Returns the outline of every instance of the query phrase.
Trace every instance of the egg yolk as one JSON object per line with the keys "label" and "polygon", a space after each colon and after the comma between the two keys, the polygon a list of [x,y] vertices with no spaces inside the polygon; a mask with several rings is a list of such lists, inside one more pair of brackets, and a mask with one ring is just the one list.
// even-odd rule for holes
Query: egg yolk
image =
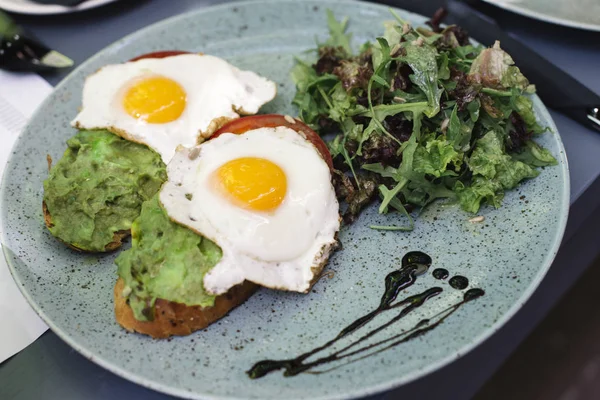
{"label": "egg yolk", "polygon": [[243,207],[258,211],[271,211],[275,209],[282,203],[287,191],[287,179],[283,170],[276,164],[266,159],[250,157],[245,157],[232,160],[221,166],[216,172],[216,177],[220,183],[224,191],[230,195]]}
{"label": "egg yolk", "polygon": [[178,83],[171,79],[160,76],[153,76],[138,81],[127,90],[123,98],[123,105],[126,112],[132,117],[145,122],[155,124],[167,123],[178,119],[183,112],[186,106],[186,92]]}

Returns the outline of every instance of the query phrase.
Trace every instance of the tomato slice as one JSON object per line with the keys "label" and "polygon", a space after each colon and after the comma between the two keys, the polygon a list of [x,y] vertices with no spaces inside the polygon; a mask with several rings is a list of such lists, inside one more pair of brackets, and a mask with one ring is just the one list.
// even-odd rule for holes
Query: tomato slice
{"label": "tomato slice", "polygon": [[312,143],[318,151],[323,159],[327,164],[333,173],[333,164],[331,156],[326,144],[317,133],[304,123],[291,117],[277,114],[266,114],[264,115],[259,115],[243,117],[229,122],[214,133],[211,138],[215,138],[224,133],[242,134],[250,130],[266,127],[272,128],[282,126],[287,127],[296,131],[304,138]]}
{"label": "tomato slice", "polygon": [[130,62],[137,61],[142,59],[155,58],[164,58],[172,56],[180,55],[185,54],[190,54],[190,52],[184,51],[172,50],[168,50],[170,51],[158,51],[144,54],[131,59]]}

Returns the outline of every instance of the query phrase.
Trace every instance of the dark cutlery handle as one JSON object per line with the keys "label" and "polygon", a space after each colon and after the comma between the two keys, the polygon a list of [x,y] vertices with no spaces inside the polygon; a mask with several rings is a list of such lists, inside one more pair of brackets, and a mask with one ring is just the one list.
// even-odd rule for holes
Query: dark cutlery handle
{"label": "dark cutlery handle", "polygon": [[35,39],[29,36],[19,27],[14,23],[10,17],[0,11],[0,69],[15,71],[30,71],[34,72],[45,71],[60,68],[69,67],[73,64],[71,60],[59,53],[53,51],[42,44]]}
{"label": "dark cutlery handle", "polygon": [[595,128],[600,131],[600,107],[596,107],[589,109],[587,115],[588,120],[592,123]]}

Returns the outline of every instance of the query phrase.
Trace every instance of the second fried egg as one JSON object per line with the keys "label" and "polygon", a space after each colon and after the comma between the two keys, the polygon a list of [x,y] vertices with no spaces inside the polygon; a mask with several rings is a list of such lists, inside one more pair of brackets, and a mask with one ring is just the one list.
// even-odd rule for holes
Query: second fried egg
{"label": "second fried egg", "polygon": [[204,276],[204,286],[211,294],[222,294],[235,285],[247,280],[272,288],[302,292],[306,292],[322,269],[337,244],[337,233],[340,227],[339,206],[332,184],[330,168],[314,145],[294,130],[287,127],[255,129],[240,135],[225,133],[192,149],[181,148],[168,166],[168,179],[160,193],[160,200],[170,218],[217,243],[223,251],[222,260]]}

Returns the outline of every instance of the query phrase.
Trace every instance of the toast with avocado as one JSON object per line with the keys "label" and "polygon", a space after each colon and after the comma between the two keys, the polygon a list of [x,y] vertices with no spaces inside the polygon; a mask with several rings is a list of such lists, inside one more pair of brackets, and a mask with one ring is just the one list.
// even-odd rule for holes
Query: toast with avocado
{"label": "toast with avocado", "polygon": [[142,203],[157,193],[166,178],[166,168],[158,154],[145,146],[125,140],[105,130],[82,130],[67,141],[67,149],[60,160],[50,169],[48,178],[44,182],[43,212],[45,224],[54,236],[75,250],[93,252],[105,252],[117,249],[128,235],[134,219],[139,215]]}
{"label": "toast with avocado", "polygon": [[221,260],[222,253],[220,248],[214,243],[189,229],[170,220],[159,201],[157,194],[152,199],[143,203],[140,215],[132,224],[132,247],[119,255],[115,261],[118,267],[118,279],[114,289],[115,313],[117,322],[126,329],[159,338],[164,338],[174,335],[186,335],[203,328],[222,317],[253,294],[257,287],[254,283],[246,282],[234,287],[223,295],[215,296],[207,293],[203,286],[204,275]]}
{"label": "toast with avocado", "polygon": [[[121,246],[123,242],[130,234],[130,230],[121,230],[113,233],[112,241],[104,245],[104,250],[99,250],[102,251],[109,252],[117,249]],[[53,222],[52,217],[49,212],[45,201],[43,201],[42,206],[44,221],[46,226],[51,232],[55,226]],[[92,251],[77,247],[75,244],[68,243],[55,236],[60,240],[66,245],[72,249],[80,252],[85,251]]]}
{"label": "toast with avocado", "polygon": [[208,307],[192,306],[157,298],[154,304],[154,315],[151,321],[141,321],[136,319],[132,309],[127,302],[127,298],[122,295],[125,285],[123,279],[119,278],[114,288],[114,294],[115,316],[117,321],[122,327],[131,332],[136,332],[150,336],[156,339],[165,338],[172,336],[184,336],[205,328],[212,323],[223,317],[232,309],[241,304],[255,292],[257,286],[248,281],[231,289],[225,294],[216,297],[213,306]]}

